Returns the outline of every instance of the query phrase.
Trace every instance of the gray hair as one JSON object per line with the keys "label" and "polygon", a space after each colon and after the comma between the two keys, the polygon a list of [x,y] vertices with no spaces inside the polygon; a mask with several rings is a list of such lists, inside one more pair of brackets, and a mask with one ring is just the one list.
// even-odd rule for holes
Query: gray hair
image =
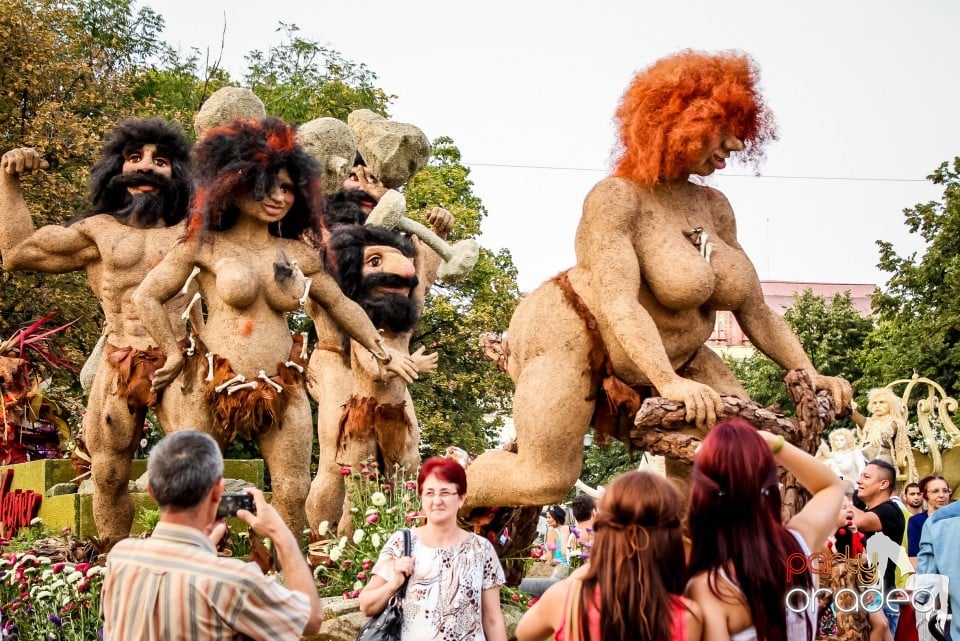
{"label": "gray hair", "polygon": [[190,430],[181,430],[166,436],[150,452],[147,469],[149,482],[154,497],[160,507],[189,508],[197,506],[223,475],[223,460],[219,447],[214,439],[206,433]]}

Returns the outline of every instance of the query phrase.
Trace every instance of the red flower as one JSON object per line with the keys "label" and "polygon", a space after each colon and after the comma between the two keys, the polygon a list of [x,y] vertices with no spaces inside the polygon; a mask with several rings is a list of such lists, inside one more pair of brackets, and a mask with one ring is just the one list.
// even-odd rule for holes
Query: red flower
{"label": "red flower", "polygon": [[365,522],[368,524],[372,524],[376,523],[379,519],[379,515],[377,512],[373,512],[365,516]]}
{"label": "red flower", "polygon": [[515,593],[514,593],[510,595],[511,600],[515,602],[519,602],[521,598],[519,594]]}

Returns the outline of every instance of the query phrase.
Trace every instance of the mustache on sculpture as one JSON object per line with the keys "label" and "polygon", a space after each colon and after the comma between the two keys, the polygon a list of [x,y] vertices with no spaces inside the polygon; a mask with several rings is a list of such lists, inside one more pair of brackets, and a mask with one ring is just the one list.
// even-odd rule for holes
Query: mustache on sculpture
{"label": "mustache on sculpture", "polygon": [[364,291],[369,292],[378,287],[401,288],[406,288],[413,289],[418,285],[419,281],[417,277],[406,278],[396,274],[386,273],[376,273],[364,277],[362,283]]}
{"label": "mustache on sculpture", "polygon": [[136,171],[134,172],[122,173],[115,176],[109,181],[108,186],[111,189],[125,189],[129,187],[146,186],[150,186],[158,188],[166,188],[171,184],[171,180],[161,175],[151,171]]}

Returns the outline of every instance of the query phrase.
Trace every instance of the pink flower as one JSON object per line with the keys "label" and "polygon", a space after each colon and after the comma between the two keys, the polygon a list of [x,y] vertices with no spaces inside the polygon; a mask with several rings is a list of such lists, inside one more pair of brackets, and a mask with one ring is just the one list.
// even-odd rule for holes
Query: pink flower
{"label": "pink flower", "polygon": [[351,469],[346,466],[341,468],[340,473],[343,476],[349,476],[351,473]]}
{"label": "pink flower", "polygon": [[411,512],[408,512],[405,516],[406,522],[409,524],[419,519],[419,514],[416,510]]}
{"label": "pink flower", "polygon": [[59,572],[63,570],[66,564],[62,562],[58,562],[51,566],[51,569],[53,573]]}
{"label": "pink flower", "polygon": [[80,573],[85,575],[90,567],[90,563],[80,563],[75,566],[75,570]]}
{"label": "pink flower", "polygon": [[344,598],[346,599],[350,599],[351,597],[351,591],[347,590],[346,589],[343,593]]}
{"label": "pink flower", "polygon": [[384,491],[389,491],[393,489],[393,488],[392,484],[386,483],[383,486]]}
{"label": "pink flower", "polygon": [[520,600],[520,595],[516,593],[512,593],[510,597],[514,602],[519,602]]}
{"label": "pink flower", "polygon": [[368,559],[364,559],[361,564],[361,568],[364,570],[368,570],[373,566],[373,562]]}
{"label": "pink flower", "polygon": [[416,490],[417,487],[415,482],[411,481],[406,481],[405,486],[407,489],[412,490]]}
{"label": "pink flower", "polygon": [[538,601],[540,597],[538,596],[534,596],[529,600],[528,605],[528,606],[532,606]]}
{"label": "pink flower", "polygon": [[359,596],[359,590],[353,590],[350,595],[350,598],[358,598]]}
{"label": "pink flower", "polygon": [[555,542],[549,542],[547,543],[546,544],[546,549],[552,552],[557,550],[559,545]]}
{"label": "pink flower", "polygon": [[368,577],[368,576],[365,572],[361,572],[357,574],[357,579],[361,581],[366,581]]}
{"label": "pink flower", "polygon": [[352,561],[348,559],[346,559],[342,561],[341,566],[344,570],[348,568],[352,565]]}
{"label": "pink flower", "polygon": [[379,515],[377,512],[373,512],[365,516],[365,522],[368,524],[375,524],[379,519]]}

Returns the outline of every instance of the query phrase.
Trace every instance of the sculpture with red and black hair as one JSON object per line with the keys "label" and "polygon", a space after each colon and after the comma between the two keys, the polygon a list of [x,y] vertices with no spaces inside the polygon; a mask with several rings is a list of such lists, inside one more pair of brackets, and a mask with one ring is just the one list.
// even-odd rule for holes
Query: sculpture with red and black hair
{"label": "sculpture with red and black hair", "polygon": [[759,91],[759,70],[754,60],[744,52],[732,51],[715,54],[686,50],[660,60],[637,73],[621,100],[615,118],[618,128],[619,142],[614,154],[614,175],[631,180],[644,187],[675,180],[688,173],[691,161],[695,160],[710,140],[721,134],[735,135],[745,145],[740,157],[747,162],[756,164],[762,159],[766,142],[776,139],[775,122]]}
{"label": "sculpture with red and black hair", "polygon": [[240,214],[235,202],[248,194],[256,200],[263,199],[274,187],[279,169],[286,169],[293,183],[294,203],[283,220],[269,224],[269,232],[275,236],[290,239],[319,239],[324,201],[321,185],[321,169],[317,162],[297,141],[294,129],[279,118],[269,117],[262,119],[236,120],[208,131],[204,140],[194,148],[194,177],[196,188],[188,220],[187,238],[203,237],[206,232],[229,230],[237,221]]}

